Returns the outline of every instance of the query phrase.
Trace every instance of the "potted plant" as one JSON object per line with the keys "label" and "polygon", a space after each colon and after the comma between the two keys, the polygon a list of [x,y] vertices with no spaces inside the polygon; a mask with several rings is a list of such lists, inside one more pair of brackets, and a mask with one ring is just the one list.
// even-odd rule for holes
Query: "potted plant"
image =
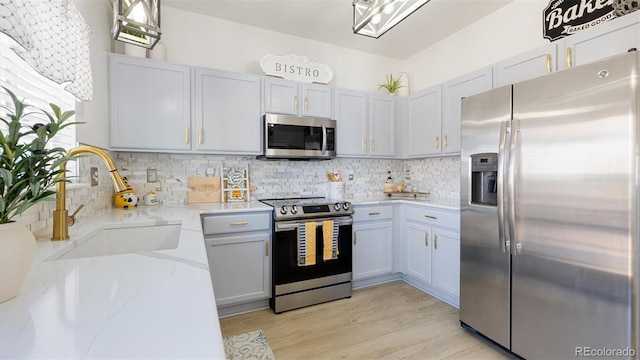
{"label": "potted plant", "polygon": [[396,78],[393,77],[393,74],[389,74],[387,75],[386,76],[386,82],[378,85],[378,89],[383,88],[387,90],[390,94],[395,94],[397,90],[405,86],[401,85],[400,84],[400,78],[402,77],[402,73]]}
{"label": "potted plant", "polygon": [[[0,136],[0,304],[16,296],[30,268],[35,250],[35,238],[29,229],[13,219],[38,203],[54,199],[56,193],[54,185],[65,180],[58,176],[63,170],[59,170],[59,165],[71,159],[64,148],[48,146],[50,140],[54,138],[58,132],[66,127],[78,123],[66,121],[76,112],[72,111],[63,111],[56,105],[50,104],[51,112],[33,107],[18,99],[14,93],[3,87],[10,98],[13,108],[2,106],[3,111],[0,115],[0,120],[3,124]],[[46,124],[40,123],[28,126],[24,120],[38,113],[43,114],[50,120]]]}

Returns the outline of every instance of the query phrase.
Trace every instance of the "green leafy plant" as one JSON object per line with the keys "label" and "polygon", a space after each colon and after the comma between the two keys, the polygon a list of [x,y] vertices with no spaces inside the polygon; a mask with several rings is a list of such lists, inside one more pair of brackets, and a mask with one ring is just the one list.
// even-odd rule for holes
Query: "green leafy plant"
{"label": "green leafy plant", "polygon": [[387,75],[386,76],[386,82],[382,84],[378,84],[378,89],[383,88],[387,90],[390,94],[394,94],[398,89],[403,87],[405,86],[400,85],[400,78],[402,77],[402,73],[396,78],[393,77],[393,74],[389,74]]}
{"label": "green leafy plant", "polygon": [[[14,93],[3,87],[11,99],[13,108],[1,106],[6,114],[0,114],[0,120],[7,127],[0,132],[0,224],[7,223],[37,203],[54,199],[56,192],[53,187],[57,183],[66,180],[59,176],[64,171],[58,167],[63,163],[75,158],[67,155],[67,151],[62,147],[47,148],[49,141],[55,137],[57,133],[66,127],[80,123],[66,121],[74,115],[74,111],[63,111],[56,105],[50,103],[51,112],[26,104],[23,100],[19,100]],[[38,123],[28,126],[24,120],[37,113],[44,114],[49,120],[48,124]]]}

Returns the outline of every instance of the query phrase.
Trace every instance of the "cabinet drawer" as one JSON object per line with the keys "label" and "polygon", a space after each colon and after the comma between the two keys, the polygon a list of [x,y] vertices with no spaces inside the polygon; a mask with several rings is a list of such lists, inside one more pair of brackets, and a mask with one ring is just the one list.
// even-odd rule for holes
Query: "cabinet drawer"
{"label": "cabinet drawer", "polygon": [[354,211],[353,218],[354,222],[367,221],[384,220],[393,218],[393,206],[355,206]]}
{"label": "cabinet drawer", "polygon": [[408,220],[444,227],[447,227],[453,229],[459,229],[459,221],[460,217],[458,213],[443,211],[425,207],[407,207],[406,218]]}
{"label": "cabinet drawer", "polygon": [[271,213],[263,213],[259,214],[253,213],[249,213],[245,214],[223,215],[211,215],[202,217],[202,222],[204,235],[253,231],[262,230],[269,230],[271,221]]}

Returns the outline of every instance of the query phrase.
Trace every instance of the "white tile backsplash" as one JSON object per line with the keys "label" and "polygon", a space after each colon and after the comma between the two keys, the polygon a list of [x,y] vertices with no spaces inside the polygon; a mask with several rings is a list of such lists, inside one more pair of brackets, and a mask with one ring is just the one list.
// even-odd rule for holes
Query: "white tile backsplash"
{"label": "white tile backsplash", "polygon": [[[156,191],[162,203],[186,203],[188,191],[187,178],[191,176],[219,176],[222,164],[236,166],[249,165],[251,185],[257,188],[251,195],[253,199],[301,196],[328,196],[329,188],[326,172],[339,171],[345,183],[345,193],[348,198],[379,198],[384,190],[384,184],[387,178],[387,171],[391,171],[394,183],[406,181],[406,191],[429,191],[431,198],[459,199],[459,157],[443,157],[408,160],[360,159],[336,159],[324,161],[296,161],[278,160],[274,161],[258,160],[254,157],[187,154],[170,154],[113,152],[112,156],[122,176],[126,176],[140,197],[149,191]],[[89,167],[98,167],[99,186],[67,190],[67,207],[71,213],[81,204],[86,205],[78,216],[83,217],[112,206],[113,188],[105,166],[101,159],[94,156],[80,158],[80,182],[89,184]],[[51,213],[55,206],[53,201],[37,205],[23,214],[18,221],[28,225],[36,235],[51,234]],[[146,169],[157,169],[158,183],[147,183]],[[410,180],[405,180],[405,169],[410,169]],[[349,172],[354,174],[354,181],[348,181]]]}

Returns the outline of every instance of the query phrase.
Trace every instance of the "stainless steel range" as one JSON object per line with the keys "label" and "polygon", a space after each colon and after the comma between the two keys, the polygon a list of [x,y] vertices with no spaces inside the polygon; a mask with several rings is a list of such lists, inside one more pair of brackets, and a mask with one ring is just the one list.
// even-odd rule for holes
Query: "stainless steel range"
{"label": "stainless steel range", "polygon": [[352,254],[351,250],[353,210],[349,202],[336,202],[321,198],[290,198],[288,199],[265,199],[260,201],[273,207],[272,262],[272,292],[270,306],[276,313],[338,299],[351,297],[352,287]]}

